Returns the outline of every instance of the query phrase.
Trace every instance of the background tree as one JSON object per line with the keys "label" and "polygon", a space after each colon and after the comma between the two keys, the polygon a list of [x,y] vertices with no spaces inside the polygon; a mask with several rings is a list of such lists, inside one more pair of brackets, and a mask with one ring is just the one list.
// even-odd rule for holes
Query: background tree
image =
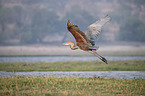
{"label": "background tree", "polygon": [[[0,44],[31,44],[42,43],[57,44],[61,42],[61,40],[65,35],[67,31],[66,24],[69,18],[70,19],[72,23],[77,24],[83,32],[85,32],[87,28],[87,26],[91,24],[100,18],[108,14],[112,19],[110,23],[110,24],[105,25],[102,31],[103,31],[99,39],[101,41],[109,41],[124,40],[129,41],[127,38],[127,40],[119,36],[123,36],[120,32],[127,30],[126,34],[130,31],[127,26],[123,25],[130,22],[125,21],[128,20],[132,23],[134,24],[138,22],[140,22],[136,29],[135,30],[139,32],[140,36],[143,36],[145,29],[144,30],[145,18],[144,20],[145,14],[145,8],[144,4],[145,4],[144,0],[137,1],[135,0],[128,0],[130,1],[122,0],[88,0],[84,0],[80,1],[74,0],[65,0],[61,1],[53,0],[33,0],[35,1],[29,0],[0,0]],[[135,39],[135,37],[134,36],[135,41],[139,41],[144,42],[143,37],[140,37],[141,40]],[[133,19],[130,20],[128,19],[133,16],[135,16],[135,20]],[[95,17],[99,15],[99,18]],[[130,34],[130,37],[134,37],[132,36]],[[54,36],[55,40],[53,38]],[[130,41],[132,41],[131,38]],[[134,25],[129,25],[132,26]]]}
{"label": "background tree", "polygon": [[80,8],[79,6],[76,5],[72,6],[71,10],[67,12],[66,16],[63,18],[66,18],[68,21],[70,18],[71,22],[75,22],[75,25],[76,23],[79,27],[79,29],[80,27],[82,31],[86,31],[87,27],[93,22],[96,22],[93,20],[95,20],[93,16],[91,15],[86,11]]}
{"label": "background tree", "polygon": [[145,24],[138,19],[139,18],[134,17],[130,17],[128,18],[122,22],[121,26],[120,27],[120,31],[118,35],[118,39],[122,41],[137,41],[144,42],[145,40]]}
{"label": "background tree", "polygon": [[[59,18],[55,12],[51,10],[50,12],[50,10],[42,9],[37,9],[33,10],[33,15],[32,20],[30,26],[27,26],[25,30],[27,30],[23,32],[22,35],[21,41],[24,43],[43,43],[43,39],[45,38],[45,36],[52,34],[51,35],[55,33],[55,34],[60,31],[61,27],[60,29],[61,26],[57,26],[61,24],[61,20],[60,22]],[[31,35],[32,36],[27,36],[27,35]]]}

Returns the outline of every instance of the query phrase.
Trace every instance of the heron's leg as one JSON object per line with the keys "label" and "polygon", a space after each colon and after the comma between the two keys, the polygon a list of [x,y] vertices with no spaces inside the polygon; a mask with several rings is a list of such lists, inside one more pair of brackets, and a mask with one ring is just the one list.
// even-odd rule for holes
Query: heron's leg
{"label": "heron's leg", "polygon": [[107,64],[108,64],[106,59],[100,55],[95,51],[91,51],[100,57],[102,61],[106,63]]}
{"label": "heron's leg", "polygon": [[92,54],[96,56],[101,60],[107,64],[108,64],[106,59],[100,55],[95,51],[87,51],[90,52]]}
{"label": "heron's leg", "polygon": [[91,51],[87,51],[90,53],[94,55],[100,59],[101,59],[101,57],[93,52]]}

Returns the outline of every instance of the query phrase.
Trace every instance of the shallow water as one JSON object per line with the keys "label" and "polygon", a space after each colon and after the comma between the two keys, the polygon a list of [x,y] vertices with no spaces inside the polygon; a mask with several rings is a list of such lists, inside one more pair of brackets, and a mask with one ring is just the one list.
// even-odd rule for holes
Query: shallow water
{"label": "shallow water", "polygon": [[[72,61],[76,60],[81,61],[92,61],[99,60],[98,58],[94,56],[93,57],[91,56],[86,57],[88,56],[77,57],[79,56],[39,56],[41,57],[37,56],[30,57],[30,56],[28,57],[0,57],[0,63],[3,62],[50,62],[65,61]],[[104,56],[108,61],[112,61],[125,60],[145,60],[145,56]]]}
{"label": "shallow water", "polygon": [[65,72],[61,71],[54,71],[40,72],[36,71],[30,72],[8,72],[0,71],[0,76],[3,77],[19,76],[42,76],[47,77],[51,76],[60,77],[80,77],[87,78],[96,76],[97,77],[112,78],[127,79],[133,79],[137,78],[135,79],[140,78],[145,79],[145,71],[70,71],[66,72],[65,70]]}
{"label": "shallow water", "polygon": [[[74,77],[80,77],[87,78],[96,76],[97,77],[113,78],[128,79],[140,78],[145,79],[145,71],[71,71],[67,72],[57,71],[38,72],[37,71],[29,72],[8,72],[0,71],[0,75],[1,77],[14,76],[48,76],[65,77],[69,76]],[[1,63],[4,62],[49,62],[66,61],[72,61],[76,60],[83,61],[92,61],[99,60],[98,58],[94,57],[81,57],[65,56],[38,56],[32,57],[28,56],[30,57],[0,57],[0,61]],[[145,60],[145,56],[122,56],[105,56],[105,58],[109,61],[128,60]]]}

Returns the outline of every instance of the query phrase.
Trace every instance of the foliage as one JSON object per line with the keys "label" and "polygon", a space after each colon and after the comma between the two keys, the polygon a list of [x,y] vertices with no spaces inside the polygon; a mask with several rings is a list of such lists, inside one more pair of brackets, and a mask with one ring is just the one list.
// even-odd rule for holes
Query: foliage
{"label": "foliage", "polygon": [[130,3],[136,4],[137,5],[135,6],[144,4],[143,2],[142,4],[140,3],[144,1],[142,0],[139,1],[141,2],[137,2],[134,0],[126,1],[126,3],[124,3],[124,0],[120,1],[118,2],[120,2],[122,6],[120,6],[114,10],[115,11],[110,13],[112,18],[112,22],[119,24],[119,29],[120,29],[117,35],[116,36],[116,40],[123,41],[129,41],[144,42],[145,40],[145,26],[144,28],[145,24],[145,23],[141,21],[140,17],[139,19],[140,13],[134,11],[132,6],[128,6],[127,2]]}
{"label": "foliage", "polygon": [[9,96],[7,95],[14,96],[38,96],[97,96],[110,96],[114,95],[117,96],[119,95],[124,96],[145,95],[144,88],[145,90],[145,79],[136,79],[130,80],[116,79],[110,78],[112,79],[106,79],[97,77],[89,78],[79,78],[67,77],[63,78],[49,77],[21,77],[23,76],[19,77],[18,76],[16,77],[0,77],[0,95],[3,96]]}
{"label": "foliage", "polygon": [[95,22],[94,19],[94,17],[93,16],[88,13],[90,12],[87,12],[87,11],[80,8],[79,6],[76,5],[72,6],[70,11],[68,12],[67,13],[65,17],[63,18],[70,19],[71,22],[75,22],[79,27],[79,29],[80,27],[82,31],[85,31],[88,25],[89,26],[91,24],[93,23],[91,22]]}
{"label": "foliage", "polygon": [[144,24],[139,20],[135,17],[130,17],[128,18],[124,21],[122,23],[120,27],[120,31],[118,35],[118,39],[124,41],[134,41],[145,42],[145,37],[144,39],[145,35],[145,26],[144,28],[145,25],[145,24]]}
{"label": "foliage", "polygon": [[[61,24],[61,20],[60,22],[59,18],[54,11],[51,11],[43,9],[35,9],[33,13],[32,20],[30,26],[26,26],[24,30],[26,30],[22,33],[21,37],[21,41],[24,43],[42,43],[45,36],[59,32],[59,30],[62,28],[58,28],[58,24],[59,25]],[[59,27],[61,27],[60,25]]]}
{"label": "foliage", "polygon": [[0,71],[9,71],[13,72],[20,71],[145,71],[145,61],[143,60],[137,60],[133,61],[109,61],[108,64],[104,64],[103,62],[95,61],[74,61],[58,62],[52,62],[44,63],[46,62],[32,63],[23,62],[21,63],[22,62],[16,63],[0,63]]}
{"label": "foliage", "polygon": [[[36,43],[43,42],[44,37],[51,34],[51,35],[55,33],[63,31],[61,23],[62,22],[57,15],[53,10],[39,9],[39,8],[27,10],[27,11],[20,6],[15,6],[12,8],[1,8],[0,11],[0,24],[1,28],[0,32],[1,36],[0,34],[1,39],[0,43],[5,43],[6,40],[16,39],[20,39],[21,41],[21,43],[27,43],[25,44]],[[33,10],[33,14],[31,13]]]}
{"label": "foliage", "polygon": [[[145,3],[144,0],[137,1],[135,0],[126,1],[124,0],[120,1],[120,0],[115,1],[113,0],[104,0],[100,1],[90,0],[91,1],[86,0],[75,2],[71,0],[65,0],[61,1],[53,0],[40,0],[42,1],[36,0],[32,1],[28,0],[11,0],[13,1],[5,0],[1,0],[0,3],[0,44],[10,44],[10,41],[16,44],[29,44],[46,43],[46,42],[45,38],[50,37],[57,34],[58,35],[62,36],[62,39],[66,31],[66,23],[69,18],[73,23],[78,25],[82,31],[86,32],[85,31],[88,25],[97,20],[96,17],[100,16],[100,17],[104,16],[108,14],[112,17],[112,23],[117,23],[120,30],[119,34],[120,35],[118,40],[132,41],[139,41],[144,42],[144,41],[143,37],[139,40],[135,38],[130,39],[132,40],[123,39],[127,37],[120,38],[121,37],[125,35],[121,35],[120,36],[121,32],[125,32],[125,34],[130,34],[132,30],[127,29],[128,27],[122,25],[127,24],[128,17],[133,16],[131,15],[136,16],[136,21],[137,19],[139,20],[143,19],[144,13],[143,14],[144,8],[143,4]],[[139,31],[139,35],[137,38],[144,35],[145,30],[143,26],[145,25],[141,23],[136,27],[138,28],[134,31]],[[115,35],[111,33],[112,27],[107,27],[106,32],[102,37],[107,38],[112,35],[116,36]],[[52,43],[52,41],[47,40],[47,43]],[[134,20],[129,23],[134,23]],[[61,42],[59,38],[59,43]],[[118,5],[116,8],[116,4]],[[56,38],[58,37],[53,37]]]}
{"label": "foliage", "polygon": [[2,38],[1,41],[2,39],[1,43],[4,43],[6,40],[17,39],[19,38],[20,31],[22,31],[23,23],[22,19],[23,17],[23,11],[22,13],[23,9],[20,7],[16,6],[12,8],[1,8],[0,11],[0,24],[1,28],[0,33],[1,34],[0,37]]}

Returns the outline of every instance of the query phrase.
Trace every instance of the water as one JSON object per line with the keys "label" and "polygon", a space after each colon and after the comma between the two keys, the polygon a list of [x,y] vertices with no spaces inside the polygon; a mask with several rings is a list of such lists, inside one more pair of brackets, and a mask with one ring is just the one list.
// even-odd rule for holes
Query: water
{"label": "water", "polygon": [[47,77],[51,76],[58,77],[80,77],[87,78],[91,77],[91,78],[95,76],[98,77],[111,78],[126,79],[133,79],[137,78],[135,79],[140,78],[145,79],[145,71],[70,71],[66,72],[65,70],[65,72],[61,71],[54,71],[40,72],[36,71],[30,72],[8,72],[0,71],[0,76],[3,77],[19,76],[42,76]]}
{"label": "water", "polygon": [[[0,57],[0,63],[5,62],[50,62],[65,61],[72,61],[76,60],[81,61],[92,61],[99,60],[98,58],[94,56],[93,57],[89,56],[91,57],[87,56],[89,57],[82,56],[82,57],[66,56],[42,56],[38,57],[40,56],[30,57],[30,56],[28,57]],[[122,60],[145,60],[145,56],[105,56],[105,57],[108,61],[112,61],[113,59],[113,61]]]}
{"label": "water", "polygon": [[[55,71],[39,72],[35,71],[31,72],[8,72],[0,71],[0,76],[4,77],[17,76],[48,76],[65,77],[69,76],[74,77],[80,77],[87,78],[97,76],[95,77],[101,76],[107,78],[112,78],[129,79],[140,78],[145,79],[145,71],[86,71],[80,72],[82,71],[77,72],[75,71],[69,72]],[[37,56],[35,57],[0,57],[0,63],[5,62],[49,62],[66,61],[72,61],[76,60],[81,61],[92,61],[99,60],[98,58],[94,57],[81,57],[65,56]],[[127,60],[145,60],[145,56],[122,56],[124,57],[118,56],[105,56],[105,57],[108,61]]]}

